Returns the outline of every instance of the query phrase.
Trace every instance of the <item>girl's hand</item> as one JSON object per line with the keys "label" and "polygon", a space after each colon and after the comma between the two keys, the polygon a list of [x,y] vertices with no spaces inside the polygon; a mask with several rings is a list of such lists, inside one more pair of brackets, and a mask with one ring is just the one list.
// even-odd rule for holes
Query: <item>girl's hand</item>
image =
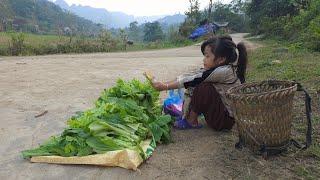
{"label": "girl's hand", "polygon": [[147,71],[142,74],[151,82],[153,82],[155,78],[150,71]]}
{"label": "girl's hand", "polygon": [[153,87],[154,88],[159,91],[169,90],[171,89],[175,89],[179,88],[179,83],[175,80],[167,82],[161,82],[157,81],[153,75],[149,72],[144,72],[143,74],[149,81]]}
{"label": "girl's hand", "polygon": [[165,90],[167,87],[164,83],[156,81],[154,76],[153,76],[151,72],[147,71],[142,74],[150,81],[150,82],[153,87],[154,88],[159,91]]}

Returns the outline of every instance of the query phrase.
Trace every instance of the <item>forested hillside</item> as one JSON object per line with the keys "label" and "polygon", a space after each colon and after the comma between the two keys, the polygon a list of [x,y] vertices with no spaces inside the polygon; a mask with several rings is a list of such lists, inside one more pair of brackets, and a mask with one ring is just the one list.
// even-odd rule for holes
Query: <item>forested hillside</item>
{"label": "forested hillside", "polygon": [[53,3],[46,0],[0,0],[0,31],[6,31],[13,30],[17,31],[30,32],[42,34],[58,34],[73,33],[89,35],[94,35],[99,33],[101,29],[99,25],[94,23],[90,21],[63,10],[58,6]]}
{"label": "forested hillside", "polygon": [[269,38],[273,38],[275,37],[281,40],[289,40],[293,46],[314,49],[312,50],[320,51],[320,0],[275,0],[265,1],[257,0],[253,0],[247,3],[247,8],[246,12],[250,19],[250,29],[253,34],[262,34]]}

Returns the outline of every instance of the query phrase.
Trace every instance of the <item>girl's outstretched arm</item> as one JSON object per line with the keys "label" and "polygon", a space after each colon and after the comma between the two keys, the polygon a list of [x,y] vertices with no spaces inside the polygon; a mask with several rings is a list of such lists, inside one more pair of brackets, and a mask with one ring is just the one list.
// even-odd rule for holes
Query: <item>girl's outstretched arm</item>
{"label": "girl's outstretched arm", "polygon": [[174,89],[178,89],[179,88],[179,84],[176,80],[165,82],[163,82],[155,81],[154,78],[151,82],[152,85],[156,90],[161,91]]}
{"label": "girl's outstretched arm", "polygon": [[144,76],[149,80],[151,84],[156,90],[160,91],[173,89],[177,89],[179,88],[179,84],[178,81],[175,80],[166,82],[162,82],[155,80],[155,77],[149,72],[144,72]]}

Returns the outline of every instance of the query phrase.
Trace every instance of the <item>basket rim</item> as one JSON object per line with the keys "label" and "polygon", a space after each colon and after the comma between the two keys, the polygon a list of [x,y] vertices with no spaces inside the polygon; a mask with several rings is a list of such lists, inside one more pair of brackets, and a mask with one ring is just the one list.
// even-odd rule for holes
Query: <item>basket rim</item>
{"label": "basket rim", "polygon": [[269,82],[267,81],[257,82],[253,82],[241,84],[231,88],[227,90],[226,95],[231,96],[245,96],[249,97],[254,96],[260,96],[274,93],[284,91],[289,90],[294,88],[297,89],[297,83],[293,81],[288,81],[276,80],[271,80],[270,82],[287,83],[292,83],[292,86],[286,88],[273,90],[272,91],[256,93],[248,94],[238,94],[232,91],[242,86],[247,85],[258,85],[263,83],[264,82]]}

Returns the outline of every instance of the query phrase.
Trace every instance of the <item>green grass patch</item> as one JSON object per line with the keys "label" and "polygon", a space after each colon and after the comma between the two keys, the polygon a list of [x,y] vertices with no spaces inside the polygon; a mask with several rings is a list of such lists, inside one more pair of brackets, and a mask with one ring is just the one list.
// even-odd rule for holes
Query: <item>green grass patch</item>
{"label": "green grass patch", "polygon": [[318,144],[313,144],[313,145],[308,148],[310,149],[307,149],[306,153],[311,157],[316,158],[314,159],[320,160],[320,145]]}
{"label": "green grass patch", "polygon": [[320,123],[320,115],[316,114],[314,114],[312,119],[313,129],[313,143],[304,153],[305,156],[310,157],[311,157],[317,160],[319,164],[319,171],[320,169],[320,143],[318,138],[320,137],[318,132]]}
{"label": "green grass patch", "polygon": [[320,53],[318,52],[309,51],[305,49],[301,49],[296,47],[288,46],[285,41],[283,44],[276,41],[259,41],[265,46],[249,53],[249,66],[247,75],[248,81],[258,81],[270,79],[291,80],[295,80],[301,83],[312,90],[319,89],[320,87]]}
{"label": "green grass patch", "polygon": [[318,179],[320,174],[319,173],[319,168],[317,167],[307,167],[303,165],[299,165],[301,166],[297,166],[294,170],[295,174],[303,178],[304,179],[310,180],[314,180]]}
{"label": "green grass patch", "polygon": [[73,53],[80,53],[103,52],[135,51],[153,49],[160,49],[180,47],[187,46],[192,44],[197,43],[186,39],[182,39],[173,42],[168,40],[159,41],[155,42],[136,42],[132,45],[127,45],[127,49],[125,50],[123,41],[119,39],[115,38],[111,38],[104,42],[99,38],[81,37],[77,36],[71,37],[66,36],[50,35],[39,35],[24,33],[22,35],[23,43],[13,43],[12,37],[18,37],[20,33],[10,32],[0,32],[0,55],[39,55],[50,54]]}
{"label": "green grass patch", "polygon": [[[28,45],[36,47],[45,45],[56,44],[66,42],[68,42],[69,38],[70,37],[65,36],[49,35],[38,35],[26,33],[24,33],[25,40],[25,44]],[[12,33],[8,32],[0,32],[0,44],[3,46],[8,46],[9,43],[11,39],[11,37],[10,37]]]}

